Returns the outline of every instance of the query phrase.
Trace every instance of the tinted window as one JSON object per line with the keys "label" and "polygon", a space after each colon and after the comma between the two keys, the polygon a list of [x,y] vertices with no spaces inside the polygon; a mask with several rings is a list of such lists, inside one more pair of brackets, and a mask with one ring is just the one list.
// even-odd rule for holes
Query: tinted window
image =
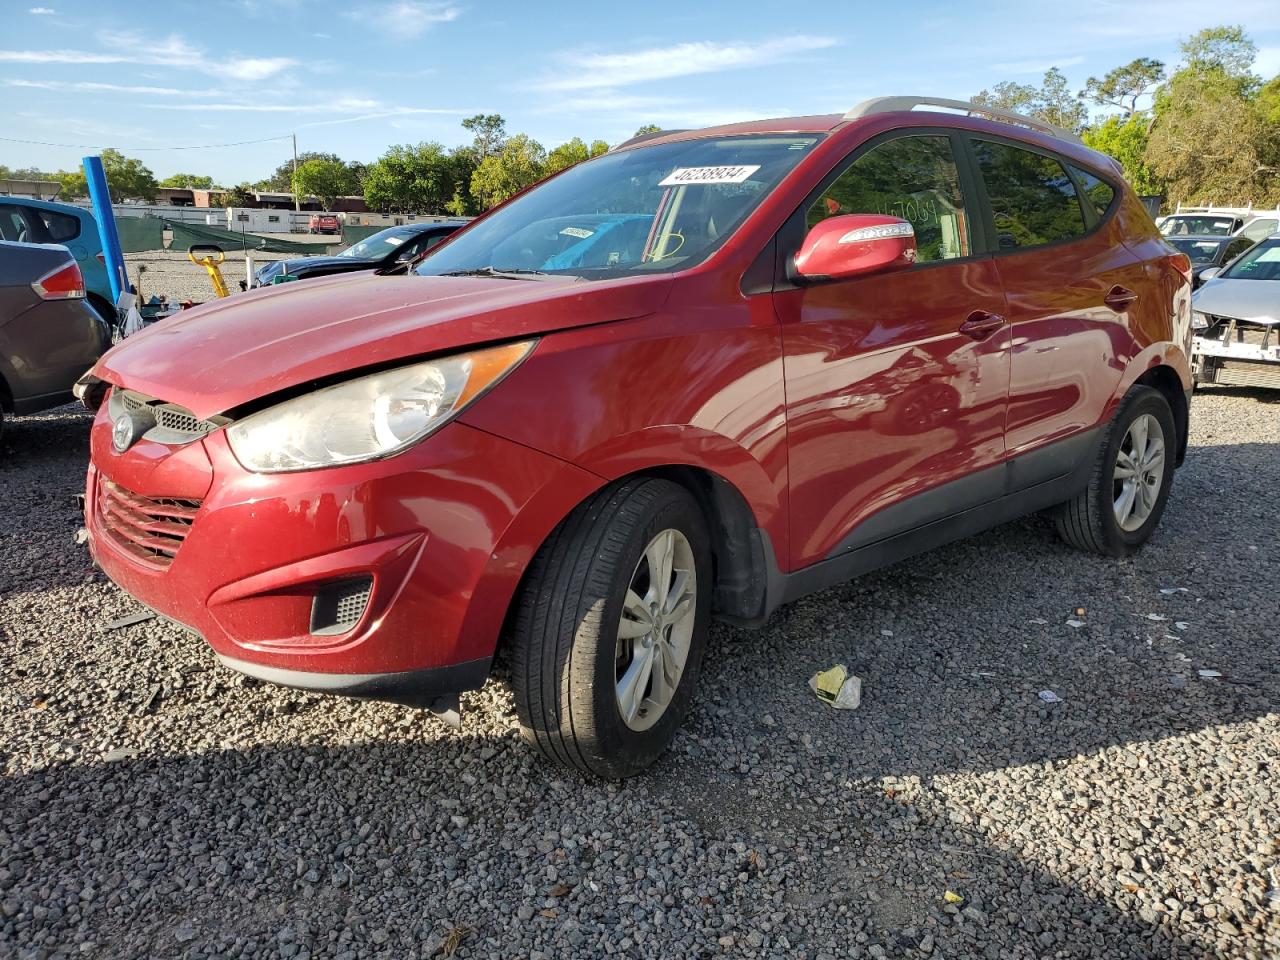
{"label": "tinted window", "polygon": [[885,214],[909,221],[915,229],[918,261],[924,262],[968,256],[971,250],[965,205],[950,139],[944,136],[901,137],[881,144],[861,156],[837,178],[807,212],[808,229],[829,216],[857,213]]}
{"label": "tinted window", "polygon": [[1240,235],[1255,241],[1261,240],[1280,229],[1280,220],[1273,218],[1262,218],[1251,222],[1240,231]]}
{"label": "tinted window", "polygon": [[37,216],[49,231],[49,238],[51,243],[66,243],[79,237],[79,220],[70,214],[60,214],[55,210],[46,210],[41,207],[27,207],[27,209]]}
{"label": "tinted window", "polygon": [[19,212],[13,208],[0,209],[0,238],[9,241],[29,241],[27,225]]}
{"label": "tinted window", "polygon": [[1234,240],[1226,246],[1226,250],[1223,257],[1223,263],[1231,262],[1230,261],[1253,245],[1254,241],[1246,237],[1241,237]]}
{"label": "tinted window", "polygon": [[1050,157],[991,141],[974,141],[974,149],[984,180],[993,215],[999,248],[1007,250],[1039,246],[1073,238],[1084,233],[1085,227],[1082,210],[1072,183],[1061,163]]}
{"label": "tinted window", "polygon": [[1100,220],[1109,208],[1115,196],[1115,190],[1111,185],[1080,168],[1073,165],[1068,165],[1071,171],[1082,188],[1085,200],[1092,208]]}
{"label": "tinted window", "polygon": [[1262,241],[1246,253],[1221,276],[1231,279],[1247,279],[1280,281],[1280,239]]}
{"label": "tinted window", "polygon": [[1213,264],[1222,245],[1219,241],[1174,236],[1167,239],[1169,244],[1188,256],[1194,264]]}

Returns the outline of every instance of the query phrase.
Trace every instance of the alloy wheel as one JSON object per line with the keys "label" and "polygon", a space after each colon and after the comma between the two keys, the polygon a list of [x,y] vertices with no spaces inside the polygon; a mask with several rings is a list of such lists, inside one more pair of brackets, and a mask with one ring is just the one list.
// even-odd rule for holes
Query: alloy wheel
{"label": "alloy wheel", "polygon": [[1166,453],[1164,433],[1158,419],[1150,414],[1142,414],[1130,424],[1118,453],[1113,475],[1113,508],[1117,524],[1127,533],[1140,529],[1150,516],[1158,500],[1164,475],[1164,461]]}
{"label": "alloy wheel", "polygon": [[658,533],[646,547],[635,568],[626,593],[619,624],[615,663],[615,691],[619,711],[626,726],[637,731],[649,729],[659,720],[673,700],[687,662],[694,628],[697,602],[697,580],[693,550],[684,534],[675,529],[666,529]]}

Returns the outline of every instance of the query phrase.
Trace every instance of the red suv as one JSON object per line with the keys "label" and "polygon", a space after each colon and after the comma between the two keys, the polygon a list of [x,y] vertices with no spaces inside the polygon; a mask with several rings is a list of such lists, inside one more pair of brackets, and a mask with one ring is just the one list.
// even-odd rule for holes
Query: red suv
{"label": "red suv", "polygon": [[[227,666],[275,683],[428,707],[456,719],[459,693],[482,685],[499,644],[508,645],[518,714],[526,736],[547,758],[613,778],[649,765],[671,740],[693,696],[710,620],[759,626],[779,604],[1032,511],[1051,509],[1068,544],[1118,558],[1139,549],[1157,525],[1186,445],[1189,403],[1190,263],[1166,245],[1114,162],[1040,122],[954,102],[890,98],[863,103],[845,115],[802,117],[643,137],[569,169],[514,198],[452,236],[410,277],[339,277],[264,289],[185,312],[123,342],[100,361],[80,390],[96,408],[86,502],[95,559],[131,595],[203,636]],[[984,116],[913,109],[956,105]]]}

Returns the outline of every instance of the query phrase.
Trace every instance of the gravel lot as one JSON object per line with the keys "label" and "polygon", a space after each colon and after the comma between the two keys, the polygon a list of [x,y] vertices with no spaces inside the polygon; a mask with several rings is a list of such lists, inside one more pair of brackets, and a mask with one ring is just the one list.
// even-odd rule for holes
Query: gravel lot
{"label": "gravel lot", "polygon": [[[174,250],[159,250],[126,254],[124,258],[131,281],[140,285],[145,299],[155,295],[164,295],[174,302],[189,299],[197,303],[213,300],[215,296],[211,282],[204,268],[189,262],[186,252]],[[230,291],[238,291],[238,282],[245,279],[245,263],[243,253],[238,250],[227,250],[220,270]],[[303,235],[284,235],[287,240],[313,243],[317,256],[342,247],[341,243],[333,245],[334,238]],[[264,263],[278,259],[304,255],[264,252],[253,252],[255,269]]]}
{"label": "gravel lot", "polygon": [[[698,706],[672,752],[651,774],[621,786],[587,781],[534,761],[519,740],[509,691],[501,677],[465,699],[464,729],[456,734],[423,713],[272,689],[219,668],[201,641],[157,620],[110,631],[106,621],[139,609],[92,568],[74,538],[89,419],[72,409],[13,422],[0,447],[0,697],[0,956],[459,957],[1246,957],[1280,956],[1280,537],[1280,396],[1220,389],[1196,397],[1192,451],[1156,540],[1134,561],[1110,562],[1069,552],[1039,518],[1010,525],[783,609],[762,632],[715,628]],[[865,680],[862,708],[842,714],[818,703],[805,684],[812,671],[842,661]],[[1052,689],[1064,702],[1043,704],[1039,691]]]}

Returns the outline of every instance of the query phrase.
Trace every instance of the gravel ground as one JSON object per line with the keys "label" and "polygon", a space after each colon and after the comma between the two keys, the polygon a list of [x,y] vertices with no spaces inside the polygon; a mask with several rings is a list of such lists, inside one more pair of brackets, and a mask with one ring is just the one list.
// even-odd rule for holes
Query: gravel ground
{"label": "gravel ground", "polygon": [[[124,258],[131,282],[139,284],[145,298],[155,295],[164,295],[174,302],[188,299],[198,303],[214,299],[215,295],[211,282],[204,268],[188,261],[186,252],[172,250],[161,250],[126,254]],[[229,249],[221,269],[224,280],[232,291],[238,291],[238,282],[245,279],[245,263],[243,253]],[[313,238],[308,241],[308,235],[291,235],[286,238],[296,242],[313,242],[316,254],[325,254],[335,238]],[[273,260],[302,255],[264,252],[253,252],[255,268]],[[340,244],[332,249],[340,249]]]}
{"label": "gravel ground", "polygon": [[[698,705],[669,756],[650,774],[623,785],[589,782],[535,761],[519,740],[508,687],[500,677],[466,699],[461,733],[409,709],[316,697],[259,684],[220,668],[199,640],[157,620],[111,631],[106,621],[139,609],[93,570],[74,538],[88,418],[70,409],[14,422],[1,444],[0,687],[4,708],[0,755],[0,956],[510,957],[1273,958],[1280,954],[1280,664],[1276,654],[1280,556],[1275,509],[1280,480],[1280,398],[1259,392],[1217,390],[1197,396],[1192,451],[1157,537],[1137,559],[1117,563],[1069,552],[1039,518],[1016,523],[788,607],[760,633],[715,628]],[[839,713],[817,702],[805,684],[812,671],[842,661],[866,681],[859,711]]]}

